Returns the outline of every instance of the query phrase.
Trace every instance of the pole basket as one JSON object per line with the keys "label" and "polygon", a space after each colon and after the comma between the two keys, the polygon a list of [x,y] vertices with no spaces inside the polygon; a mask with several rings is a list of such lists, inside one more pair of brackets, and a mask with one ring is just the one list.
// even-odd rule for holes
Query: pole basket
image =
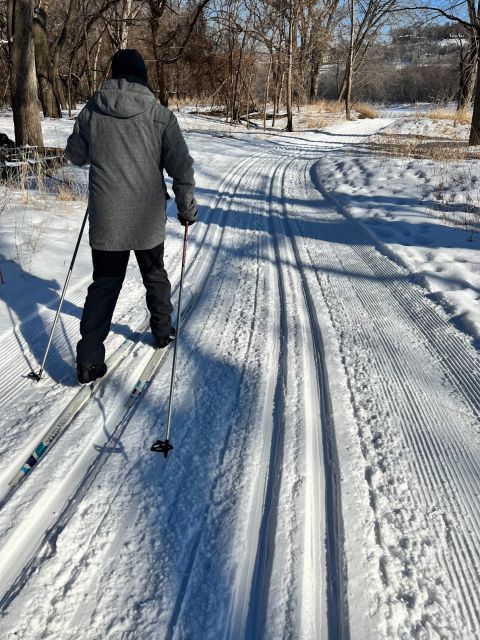
{"label": "pole basket", "polygon": [[167,458],[168,456],[168,452],[173,449],[173,447],[169,441],[168,439],[164,440],[159,440],[155,442],[154,443],[151,448],[151,451],[154,452],[163,453],[164,457]]}

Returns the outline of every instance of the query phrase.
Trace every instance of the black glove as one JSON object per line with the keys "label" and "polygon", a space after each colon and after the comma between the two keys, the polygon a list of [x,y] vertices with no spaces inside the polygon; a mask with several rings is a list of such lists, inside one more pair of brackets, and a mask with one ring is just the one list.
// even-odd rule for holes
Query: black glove
{"label": "black glove", "polygon": [[183,217],[179,212],[177,217],[180,222],[182,226],[190,226],[196,222],[198,214],[198,213],[197,209],[194,214],[194,219],[190,220],[184,217]]}

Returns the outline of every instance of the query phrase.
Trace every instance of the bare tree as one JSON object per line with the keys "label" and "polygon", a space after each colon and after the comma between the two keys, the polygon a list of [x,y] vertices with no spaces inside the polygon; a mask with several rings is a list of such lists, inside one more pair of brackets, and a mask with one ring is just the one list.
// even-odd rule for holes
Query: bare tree
{"label": "bare tree", "polygon": [[351,121],[351,113],[350,109],[351,101],[351,95],[353,75],[353,70],[355,51],[354,52],[355,42],[355,0],[350,0],[350,35],[348,51],[348,55],[345,76],[345,99],[346,119]]}
{"label": "bare tree", "polygon": [[61,117],[61,108],[58,100],[54,92],[53,66],[51,60],[47,38],[47,13],[49,4],[49,0],[42,0],[34,11],[33,26],[32,32],[35,52],[35,62],[39,92],[39,96],[42,106],[44,116],[55,118]]}
{"label": "bare tree", "polygon": [[350,32],[350,38],[353,38],[353,43],[347,47],[347,57],[346,72],[340,87],[338,99],[340,101],[344,100],[347,87],[348,77],[350,77],[350,87],[352,86],[353,80],[356,72],[364,60],[369,49],[376,40],[398,2],[398,0],[352,0],[355,4],[354,17],[354,21],[352,24],[352,5],[350,5],[350,21],[352,26]]}
{"label": "bare tree", "polygon": [[293,66],[294,44],[294,36],[296,28],[297,6],[293,0],[288,0],[287,11],[287,60],[286,83],[286,94],[287,124],[286,129],[289,133],[293,131],[292,94],[293,96]]}
{"label": "bare tree", "polygon": [[16,144],[21,145],[43,146],[43,140],[40,119],[40,104],[38,98],[38,88],[35,67],[35,59],[34,44],[32,35],[33,21],[33,0],[9,0],[7,6],[8,34],[10,70],[10,84]]}
{"label": "bare tree", "polygon": [[340,0],[301,0],[298,16],[298,34],[299,38],[298,59],[298,69],[299,75],[302,79],[302,92],[309,101],[313,102],[317,96],[320,70],[327,52],[331,44],[334,21]]}
{"label": "bare tree", "polygon": [[[433,3],[409,6],[407,9],[413,11],[425,11],[431,14],[439,15],[453,22],[463,25],[467,30],[471,30],[475,32],[475,38],[480,40],[480,8],[477,7],[476,0],[466,0],[460,3],[453,0],[440,7]],[[476,54],[476,59],[472,62],[476,67],[476,76],[472,120],[469,141],[470,146],[480,145],[480,47],[476,46],[474,50]]]}
{"label": "bare tree", "polygon": [[468,32],[468,43],[465,47],[464,41],[461,35],[458,39],[460,50],[459,79],[459,88],[457,106],[457,111],[464,111],[470,105],[472,101],[475,83],[476,69],[479,57],[479,35],[476,30],[470,29]]}

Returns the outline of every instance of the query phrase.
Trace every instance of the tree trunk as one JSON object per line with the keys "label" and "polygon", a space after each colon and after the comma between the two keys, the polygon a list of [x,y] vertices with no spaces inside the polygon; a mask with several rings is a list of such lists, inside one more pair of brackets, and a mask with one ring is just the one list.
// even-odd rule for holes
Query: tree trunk
{"label": "tree trunk", "polygon": [[61,111],[60,106],[54,94],[52,72],[52,63],[50,57],[47,39],[47,16],[48,2],[42,2],[34,14],[32,34],[34,43],[35,57],[35,62],[39,92],[39,96],[42,106],[44,117],[61,118]]}
{"label": "tree trunk", "polygon": [[12,18],[9,38],[9,49],[11,65],[10,74],[10,84],[16,144],[20,145],[43,146],[43,140],[40,119],[40,106],[38,98],[38,88],[35,67],[35,55],[32,34],[33,12],[33,0],[8,0],[12,3],[11,14]]}
{"label": "tree trunk", "polygon": [[126,0],[123,8],[122,17],[122,21],[120,25],[120,49],[124,49],[128,48],[129,26],[128,20],[132,13],[132,0]]}
{"label": "tree trunk", "polygon": [[477,60],[477,66],[476,83],[474,101],[473,113],[471,127],[470,132],[469,145],[472,146],[480,145],[480,65]]}
{"label": "tree trunk", "polygon": [[93,96],[95,89],[94,81],[95,81],[94,75],[92,69],[91,61],[90,56],[91,51],[89,47],[88,40],[88,33],[85,24],[83,28],[84,32],[84,38],[85,60],[85,72],[88,88],[89,95]]}
{"label": "tree trunk", "polygon": [[293,88],[292,84],[293,52],[294,17],[293,14],[293,0],[289,0],[289,28],[288,33],[287,56],[287,71],[286,94],[287,122],[286,131],[293,132],[292,96]]}
{"label": "tree trunk", "polygon": [[264,132],[266,128],[267,106],[269,93],[270,79],[272,68],[273,59],[273,55],[274,54],[270,53],[269,64],[267,76],[264,93],[264,104],[263,127]]}
{"label": "tree trunk", "polygon": [[94,90],[97,91],[99,87],[100,83],[98,79],[98,64],[103,38],[103,32],[99,38],[98,44],[94,58],[93,81]]}
{"label": "tree trunk", "polygon": [[233,103],[233,111],[231,120],[231,124],[240,123],[241,102],[241,98],[239,86],[240,86],[241,73],[243,64],[243,59],[247,36],[246,30],[243,35],[241,45],[240,44],[239,57],[236,66],[236,71],[234,80],[232,101]]}
{"label": "tree trunk", "polygon": [[[67,107],[65,95],[59,76],[60,56],[65,45],[69,38],[75,15],[75,9],[79,3],[71,0],[70,1],[67,14],[62,31],[54,51],[52,66],[52,80],[55,94],[62,109],[66,109]],[[85,45],[88,49],[87,40]]]}
{"label": "tree trunk", "polygon": [[355,0],[350,0],[351,4],[351,9],[350,18],[351,22],[350,27],[350,36],[349,49],[346,72],[345,102],[346,112],[346,120],[352,120],[350,109],[351,105],[351,96],[353,73],[354,51],[354,28],[355,6]]}
{"label": "tree trunk", "polygon": [[168,97],[165,80],[164,66],[160,59],[160,52],[158,46],[159,36],[160,34],[159,17],[152,16],[151,21],[152,47],[155,61],[156,79],[157,81],[158,97],[162,105],[168,107]]}
{"label": "tree trunk", "polygon": [[319,59],[314,62],[312,62],[309,80],[309,100],[312,104],[317,99],[318,91],[319,77],[322,61]]}
{"label": "tree trunk", "polygon": [[159,60],[157,60],[156,63],[157,74],[159,95],[159,99],[162,105],[168,108],[169,100],[168,93],[166,85],[165,74],[165,65]]}
{"label": "tree trunk", "polygon": [[468,52],[460,64],[460,81],[459,94],[457,106],[457,111],[464,111],[470,105],[473,95],[477,61],[479,52],[479,46],[478,39],[475,34],[472,33]]}

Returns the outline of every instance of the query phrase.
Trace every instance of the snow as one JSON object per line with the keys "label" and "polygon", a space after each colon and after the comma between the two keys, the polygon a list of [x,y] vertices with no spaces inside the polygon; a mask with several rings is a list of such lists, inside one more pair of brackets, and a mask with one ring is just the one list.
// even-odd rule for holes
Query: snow
{"label": "snow", "polygon": [[[385,252],[408,269],[414,279],[429,289],[432,298],[440,302],[458,326],[478,340],[480,336],[480,185],[479,180],[480,160],[476,158],[454,161],[444,161],[407,157],[380,157],[354,152],[347,157],[325,157],[317,164],[317,173],[325,190],[345,212],[357,219],[380,244]],[[449,145],[467,139],[468,127],[422,118],[415,118],[397,122],[382,131],[382,138],[390,140],[392,136],[408,138],[420,137],[425,141],[447,139]]]}
{"label": "snow", "polygon": [[[384,152],[395,135],[408,140],[465,140],[466,129],[399,108],[378,119],[336,123],[317,131],[250,130],[182,109],[178,116],[196,163],[200,220],[192,229],[187,258],[186,290],[194,295],[191,312],[180,337],[172,431],[174,448],[167,461],[149,451],[151,443],[163,434],[172,360],[169,350],[139,404],[124,406],[153,351],[148,334],[138,341],[101,389],[11,497],[7,485],[62,408],[76,395],[74,356],[80,315],[91,269],[87,235],[83,239],[43,382],[35,384],[22,377],[39,364],[85,209],[86,199],[62,200],[51,181],[42,192],[2,185],[0,195],[0,300],[1,342],[0,459],[0,603],[2,638],[119,638],[216,640],[220,638],[379,639],[427,638],[472,639],[480,634],[479,578],[480,362],[474,342],[480,335],[480,267],[476,218],[464,223],[476,193],[476,156],[449,161]],[[141,278],[132,258],[106,346],[111,355],[147,320]],[[165,261],[175,290],[179,280],[182,231],[170,202]],[[46,144],[62,147],[74,124],[67,120],[43,120]],[[0,115],[0,130],[14,136],[10,112]],[[85,171],[60,174],[85,185]]]}

